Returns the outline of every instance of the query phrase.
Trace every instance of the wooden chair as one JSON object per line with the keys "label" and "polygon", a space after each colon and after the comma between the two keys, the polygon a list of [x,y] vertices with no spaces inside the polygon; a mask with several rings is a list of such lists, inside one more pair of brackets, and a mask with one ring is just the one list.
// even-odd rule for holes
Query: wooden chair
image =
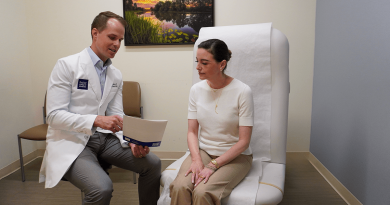
{"label": "wooden chair", "polygon": [[45,97],[43,109],[43,121],[44,123],[33,127],[26,130],[18,135],[17,134],[18,140],[19,152],[20,158],[20,162],[22,179],[23,183],[25,180],[25,176],[23,158],[22,150],[21,139],[40,141],[46,140],[46,137],[48,126],[46,123],[46,95],[45,93]]}
{"label": "wooden chair", "polygon": [[[138,82],[130,81],[123,81],[123,92],[122,90],[123,96],[123,110],[125,115],[142,118],[143,120],[143,108],[141,105],[141,91],[140,86]],[[136,183],[136,174],[137,173],[133,172],[133,179],[135,185]]]}
{"label": "wooden chair", "polygon": [[[123,108],[125,115],[136,117],[143,118],[143,108],[141,105],[141,91],[140,86],[138,82],[128,81],[123,81],[123,92],[122,90],[123,97]],[[20,161],[22,180],[24,183],[25,177],[24,166],[22,150],[21,139],[31,140],[38,141],[42,141],[46,140],[46,136],[48,127],[48,124],[46,124],[46,93],[45,97],[43,109],[43,124],[35,126],[26,130],[17,136],[18,138]],[[133,178],[134,184],[136,184],[136,174],[134,171]]]}

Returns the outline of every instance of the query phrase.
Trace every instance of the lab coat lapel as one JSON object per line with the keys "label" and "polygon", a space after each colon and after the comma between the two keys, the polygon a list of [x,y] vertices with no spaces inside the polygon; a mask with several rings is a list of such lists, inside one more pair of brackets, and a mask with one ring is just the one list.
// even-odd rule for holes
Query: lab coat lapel
{"label": "lab coat lapel", "polygon": [[85,49],[81,52],[80,61],[81,66],[88,77],[90,84],[90,86],[94,92],[96,96],[98,101],[100,101],[102,96],[101,97],[101,92],[100,81],[97,74],[96,70],[94,66],[87,50],[88,49]]}
{"label": "lab coat lapel", "polygon": [[100,103],[100,105],[104,103],[106,99],[109,94],[112,87],[113,81],[113,76],[114,78],[113,74],[114,74],[112,69],[111,66],[109,66],[107,67],[106,78],[105,85],[102,99]]}

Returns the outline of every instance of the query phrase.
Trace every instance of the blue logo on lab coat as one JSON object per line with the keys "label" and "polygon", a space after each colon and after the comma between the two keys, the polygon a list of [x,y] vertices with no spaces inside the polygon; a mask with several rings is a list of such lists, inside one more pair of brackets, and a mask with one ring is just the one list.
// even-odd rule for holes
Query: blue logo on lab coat
{"label": "blue logo on lab coat", "polygon": [[77,89],[81,89],[88,90],[88,80],[86,79],[79,79]]}

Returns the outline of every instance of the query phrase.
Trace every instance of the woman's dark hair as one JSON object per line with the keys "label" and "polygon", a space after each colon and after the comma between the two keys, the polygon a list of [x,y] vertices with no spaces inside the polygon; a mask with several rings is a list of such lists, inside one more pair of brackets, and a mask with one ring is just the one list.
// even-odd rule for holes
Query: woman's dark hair
{"label": "woman's dark hair", "polygon": [[[227,63],[230,60],[232,53],[228,48],[225,42],[221,40],[217,39],[210,39],[200,43],[198,46],[198,48],[202,48],[206,50],[213,55],[213,58],[218,62],[224,61],[225,59]],[[222,72],[224,73],[225,69],[226,69],[227,65],[226,65]]]}

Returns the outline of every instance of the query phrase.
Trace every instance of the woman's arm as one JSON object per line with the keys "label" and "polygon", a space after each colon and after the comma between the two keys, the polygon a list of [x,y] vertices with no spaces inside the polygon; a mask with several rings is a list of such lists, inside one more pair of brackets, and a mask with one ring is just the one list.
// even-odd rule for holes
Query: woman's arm
{"label": "woman's arm", "polygon": [[[239,126],[239,138],[238,142],[222,155],[215,159],[216,163],[217,161],[218,168],[224,165],[228,163],[234,159],[247,149],[249,147],[252,131],[253,126]],[[205,167],[200,174],[200,175],[205,177],[204,178],[204,183],[206,183],[214,171],[212,169]],[[203,178],[198,178],[200,179],[195,180],[196,182],[195,186],[197,186],[203,179]],[[211,161],[207,166],[217,168]]]}
{"label": "woman's arm", "polygon": [[186,172],[185,176],[189,176],[187,175],[192,172],[192,183],[193,183],[198,180],[198,174],[203,170],[204,166],[200,155],[198,137],[199,122],[195,119],[189,119],[188,122],[188,128],[187,141],[188,145],[191,155],[192,162],[190,167],[188,171]]}
{"label": "woman's arm", "polygon": [[249,86],[246,86],[239,98],[239,138],[238,142],[229,149],[229,150],[219,157],[215,159],[219,167],[220,167],[228,163],[234,159],[238,156],[248,148],[250,143],[253,125],[253,112],[254,114],[253,98],[251,90]]}
{"label": "woman's arm", "polygon": [[249,147],[252,131],[252,126],[240,126],[239,129],[239,138],[238,142],[222,155],[219,157],[215,159],[219,167],[220,167],[228,163],[234,159],[247,149]]}

